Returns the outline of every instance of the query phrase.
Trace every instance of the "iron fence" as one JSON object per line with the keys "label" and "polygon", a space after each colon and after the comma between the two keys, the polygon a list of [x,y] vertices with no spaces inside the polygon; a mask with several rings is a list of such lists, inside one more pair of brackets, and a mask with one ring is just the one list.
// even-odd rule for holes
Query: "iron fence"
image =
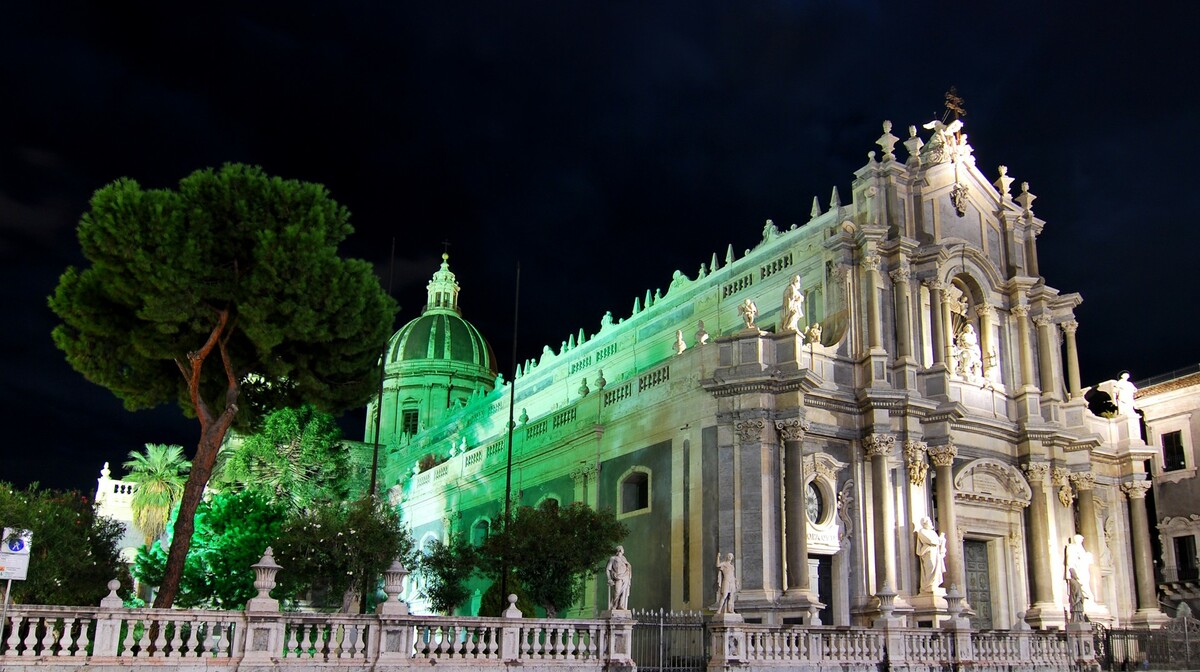
{"label": "iron fence", "polygon": [[709,655],[705,620],[701,612],[670,611],[659,609],[655,610],[635,610],[633,614],[637,624],[633,627],[632,646],[632,656],[640,672],[704,672]]}
{"label": "iron fence", "polygon": [[1200,620],[1188,617],[1174,619],[1164,627],[1159,629],[1127,628],[1107,628],[1095,625],[1095,647],[1098,662],[1104,670],[1187,670],[1200,669]]}

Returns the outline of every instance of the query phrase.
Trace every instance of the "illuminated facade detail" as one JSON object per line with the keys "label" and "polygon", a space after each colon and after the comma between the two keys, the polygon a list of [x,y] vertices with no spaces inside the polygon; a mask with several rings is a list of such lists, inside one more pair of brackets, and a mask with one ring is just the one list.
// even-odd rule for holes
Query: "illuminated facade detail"
{"label": "illuminated facade detail", "polygon": [[[870,624],[890,604],[893,616],[918,626],[948,619],[945,601],[921,599],[912,525],[926,516],[948,538],[944,585],[958,585],[981,626],[1008,628],[1022,615],[1035,627],[1063,626],[1068,599],[1062,571],[1066,541],[1078,533],[1095,559],[1096,600],[1088,602],[1088,617],[1106,623],[1149,623],[1159,619],[1152,566],[1136,559],[1151,543],[1145,500],[1122,498],[1122,487],[1139,488],[1141,463],[1159,452],[1140,440],[1134,418],[1093,416],[1075,379],[1076,294],[1053,289],[1039,271],[1035,238],[1043,229],[1027,185],[1013,198],[1007,168],[994,183],[979,170],[961,127],[899,142],[887,126],[879,142],[882,152],[856,171],[845,202],[836,188],[827,209],[815,204],[810,222],[784,229],[769,222],[744,256],[713,254],[693,279],[676,270],[666,292],[648,292],[622,320],[606,312],[594,331],[563,324],[568,339],[517,367],[516,380],[498,383],[490,349],[458,312],[458,288],[445,262],[434,277],[425,313],[395,334],[389,351],[382,420],[385,462],[382,481],[417,537],[445,536],[453,525],[503,516],[510,385],[515,385],[512,484],[517,502],[532,505],[548,497],[612,509],[632,531],[626,554],[640,573],[630,597],[630,608],[703,609],[714,604],[715,553],[734,552],[739,580],[738,613],[768,623]],[[591,615],[604,608],[606,586],[596,584],[570,613]],[[787,314],[779,298],[799,276],[804,306]],[[408,407],[420,413],[415,434],[403,425]],[[414,472],[413,466],[431,454],[438,466]]]}

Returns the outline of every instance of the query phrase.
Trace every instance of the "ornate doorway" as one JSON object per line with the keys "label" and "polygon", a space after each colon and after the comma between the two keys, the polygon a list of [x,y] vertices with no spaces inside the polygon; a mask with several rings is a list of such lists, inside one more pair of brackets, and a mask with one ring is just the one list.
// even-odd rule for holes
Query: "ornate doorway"
{"label": "ornate doorway", "polygon": [[974,627],[978,629],[993,629],[993,624],[990,565],[987,541],[963,540],[963,553],[965,569],[966,593],[967,600],[976,615],[971,619]]}

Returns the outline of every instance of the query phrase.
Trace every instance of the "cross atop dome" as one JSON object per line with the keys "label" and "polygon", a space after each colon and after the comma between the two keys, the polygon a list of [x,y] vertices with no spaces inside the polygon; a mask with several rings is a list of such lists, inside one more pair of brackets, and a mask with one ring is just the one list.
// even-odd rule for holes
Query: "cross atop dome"
{"label": "cross atop dome", "polygon": [[427,286],[427,302],[422,314],[439,313],[452,313],[461,316],[461,311],[458,306],[458,296],[460,289],[453,272],[448,269],[448,253],[444,252],[442,256],[442,262],[439,269],[435,272]]}

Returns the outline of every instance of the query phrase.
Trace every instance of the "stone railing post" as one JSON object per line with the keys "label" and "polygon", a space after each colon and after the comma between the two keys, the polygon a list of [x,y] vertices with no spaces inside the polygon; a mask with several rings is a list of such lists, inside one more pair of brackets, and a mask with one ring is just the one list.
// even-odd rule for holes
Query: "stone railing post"
{"label": "stone railing post", "polygon": [[954,645],[951,651],[951,663],[955,665],[966,663],[969,668],[975,658],[972,637],[972,629],[969,619],[962,615],[963,607],[963,597],[956,584],[952,584],[946,595],[946,599],[950,616],[941,625],[942,629],[947,631],[953,638]]}
{"label": "stone railing post", "polygon": [[883,631],[887,659],[890,664],[904,669],[904,662],[907,658],[907,651],[903,631],[904,619],[894,614],[897,593],[890,585],[885,583],[883,587],[877,591],[876,596],[879,601],[879,617],[874,620],[873,627]]}
{"label": "stone railing post", "polygon": [[1066,627],[1069,654],[1073,663],[1077,665],[1079,669],[1092,669],[1096,667],[1095,644],[1091,624],[1087,622],[1067,622]]}
{"label": "stone railing post", "polygon": [[409,612],[407,603],[398,599],[403,589],[404,578],[410,573],[397,558],[383,574],[383,589],[387,596],[386,600],[376,606],[376,613],[379,618],[379,626],[371,630],[372,635],[368,647],[368,660],[377,655],[379,661],[393,664],[411,659],[413,631],[412,625],[407,619]]}
{"label": "stone railing post", "polygon": [[516,607],[517,598],[516,594],[510,594],[507,598],[509,605],[503,613],[503,618],[519,622],[506,623],[502,628],[501,637],[500,660],[505,662],[518,660],[520,656],[519,641],[521,625],[519,621],[523,616],[522,612]]}
{"label": "stone railing post", "polygon": [[246,622],[246,632],[243,642],[243,661],[253,663],[277,663],[282,651],[284,636],[284,624],[280,617],[278,600],[271,598],[269,593],[276,585],[275,576],[281,568],[273,559],[273,550],[268,546],[259,562],[251,566],[255,572],[254,586],[258,591],[258,595],[247,602],[245,614]]}
{"label": "stone railing post", "polygon": [[[608,619],[607,663],[610,669],[617,667],[631,667],[635,665],[631,655],[632,628],[636,621],[622,613],[611,615]],[[619,610],[627,613],[627,610]]]}
{"label": "stone railing post", "polygon": [[108,582],[109,594],[100,601],[100,608],[95,615],[96,624],[95,637],[92,649],[93,658],[112,657],[117,656],[122,619],[123,600],[116,594],[121,585],[119,580],[113,579]]}
{"label": "stone railing post", "polygon": [[727,616],[723,619],[714,619],[710,626],[710,656],[707,666],[707,672],[723,672],[728,670],[732,667],[740,666],[745,659],[745,652],[746,634],[740,618],[735,621]]}

